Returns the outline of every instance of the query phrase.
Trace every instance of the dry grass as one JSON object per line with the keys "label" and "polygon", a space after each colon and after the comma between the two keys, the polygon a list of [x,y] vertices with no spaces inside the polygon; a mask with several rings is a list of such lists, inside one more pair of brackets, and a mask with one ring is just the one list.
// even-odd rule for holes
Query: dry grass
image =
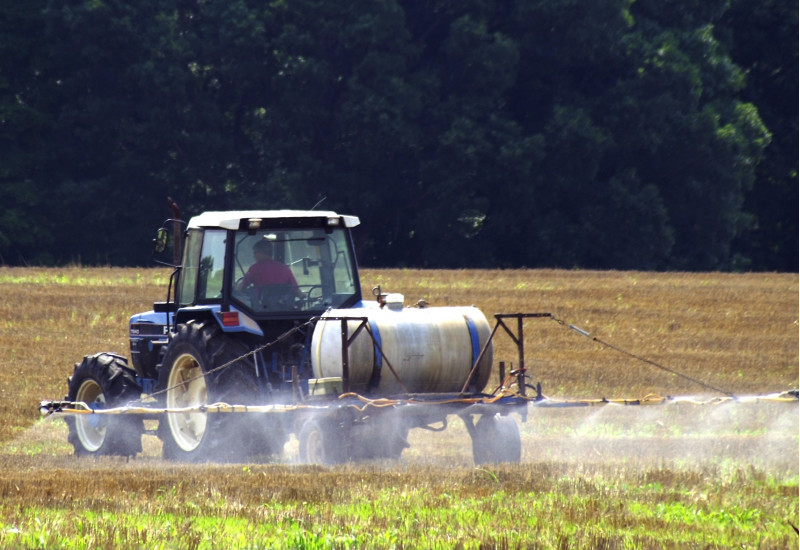
{"label": "dry grass", "polygon": [[[523,465],[486,469],[471,468],[469,438],[459,421],[441,433],[415,432],[401,463],[329,469],[285,465],[185,466],[161,462],[157,442],[147,442],[145,455],[133,461],[73,459],[63,422],[38,421],[38,400],[63,397],[72,365],[90,352],[127,350],[127,317],[165,298],[168,271],[125,269],[0,269],[0,501],[3,520],[0,545],[36,547],[70,544],[74,547],[120,547],[120,540],[137,540],[148,547],[199,548],[228,540],[229,547],[254,548],[257,539],[265,546],[288,547],[484,547],[698,547],[758,546],[777,549],[797,541],[787,522],[797,523],[798,423],[797,405],[747,405],[533,410],[522,428]],[[404,294],[408,305],[423,297],[432,305],[475,305],[485,312],[549,312],[617,346],[739,395],[798,388],[798,279],[796,274],[700,274],[535,270],[493,271],[364,270],[361,274],[366,296],[373,285]],[[549,320],[526,321],[527,366],[546,394],[562,397],[709,394],[708,390],[603,347]],[[508,338],[496,342],[495,360],[518,361]],[[250,545],[224,534],[240,520]]]}

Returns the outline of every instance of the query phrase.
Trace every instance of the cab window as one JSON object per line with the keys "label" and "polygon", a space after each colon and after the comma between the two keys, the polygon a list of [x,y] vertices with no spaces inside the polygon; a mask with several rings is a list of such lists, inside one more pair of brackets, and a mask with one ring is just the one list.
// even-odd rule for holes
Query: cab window
{"label": "cab window", "polygon": [[322,311],[331,307],[339,307],[356,294],[355,269],[345,230],[305,229],[265,228],[255,233],[237,232],[234,256],[233,298],[257,313],[283,313],[303,311]]}
{"label": "cab window", "polygon": [[190,230],[186,240],[179,293],[179,303],[183,306],[203,301],[220,299],[222,295],[226,234],[225,230]]}
{"label": "cab window", "polygon": [[202,243],[202,233],[197,230],[190,230],[185,241],[184,255],[181,275],[178,302],[183,306],[194,303],[198,268],[200,260],[200,254]]}
{"label": "cab window", "polygon": [[198,300],[216,300],[221,299],[224,274],[225,256],[226,230],[206,230],[203,240],[198,275]]}

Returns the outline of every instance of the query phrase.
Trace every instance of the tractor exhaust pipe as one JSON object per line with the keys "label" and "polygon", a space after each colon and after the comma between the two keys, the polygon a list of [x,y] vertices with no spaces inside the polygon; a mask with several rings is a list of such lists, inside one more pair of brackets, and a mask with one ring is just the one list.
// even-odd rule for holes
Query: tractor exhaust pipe
{"label": "tractor exhaust pipe", "polygon": [[167,197],[168,204],[172,211],[174,244],[173,249],[173,265],[180,265],[182,258],[182,241],[179,237],[181,230],[181,213],[178,206],[171,197]]}

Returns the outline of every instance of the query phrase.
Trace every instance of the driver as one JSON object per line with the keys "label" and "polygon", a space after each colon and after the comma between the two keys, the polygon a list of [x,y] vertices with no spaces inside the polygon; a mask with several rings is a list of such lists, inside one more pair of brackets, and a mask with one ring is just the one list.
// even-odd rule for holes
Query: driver
{"label": "driver", "polygon": [[237,290],[242,290],[249,286],[260,287],[266,285],[276,285],[280,284],[291,285],[294,290],[295,295],[300,296],[301,294],[295,278],[289,267],[282,263],[272,258],[272,243],[263,239],[257,242],[253,247],[253,254],[256,261],[248,270],[244,276],[237,284]]}

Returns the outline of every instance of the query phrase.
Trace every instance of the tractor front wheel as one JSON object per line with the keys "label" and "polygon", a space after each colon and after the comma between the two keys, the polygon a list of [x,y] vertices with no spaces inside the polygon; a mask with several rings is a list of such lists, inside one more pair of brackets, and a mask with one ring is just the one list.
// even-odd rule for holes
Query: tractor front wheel
{"label": "tractor front wheel", "polygon": [[[92,410],[120,407],[141,397],[141,388],[136,381],[135,374],[124,357],[111,353],[100,353],[84,357],[83,361],[75,365],[73,374],[69,379],[67,400],[73,402],[83,402]],[[133,456],[142,451],[141,438],[144,431],[143,419],[137,415],[126,415],[76,414],[65,417],[69,430],[68,440],[73,446],[76,455],[104,455]]]}

